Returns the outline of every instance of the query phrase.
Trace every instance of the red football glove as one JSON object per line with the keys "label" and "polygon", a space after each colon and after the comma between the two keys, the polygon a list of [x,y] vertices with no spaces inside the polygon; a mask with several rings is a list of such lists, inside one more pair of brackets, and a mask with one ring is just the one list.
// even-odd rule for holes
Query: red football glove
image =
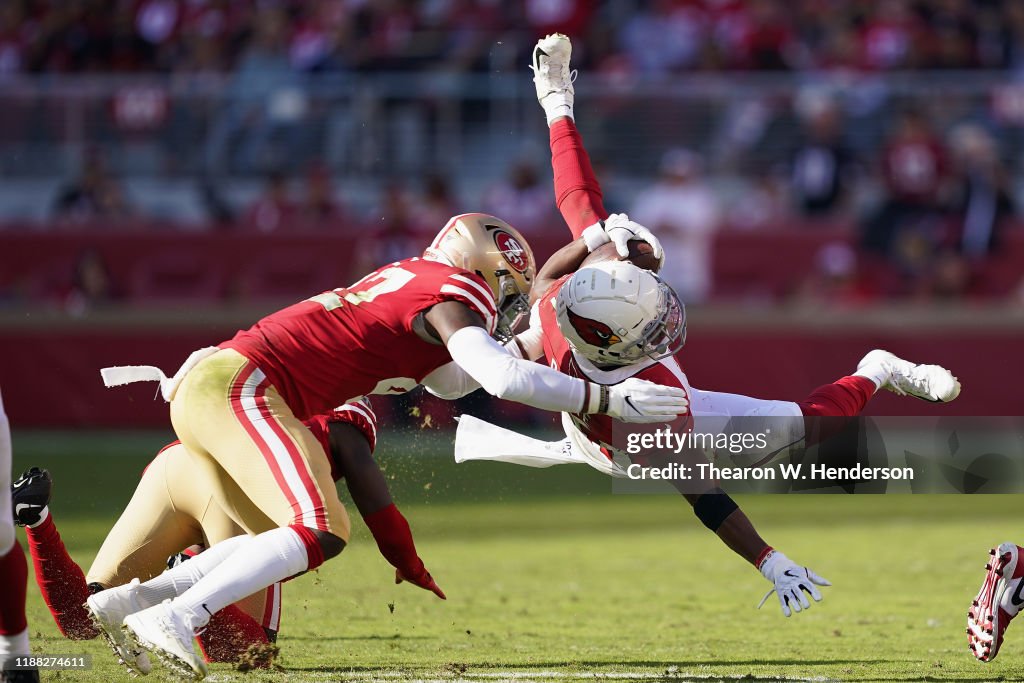
{"label": "red football glove", "polygon": [[396,568],[396,574],[395,583],[398,584],[407,581],[426,590],[431,591],[441,599],[446,601],[446,595],[434,580],[429,572],[424,568],[416,577],[407,577],[403,575],[402,570]]}
{"label": "red football glove", "polygon": [[406,581],[432,592],[442,599],[446,599],[445,595],[433,580],[416,551],[409,525],[395,505],[391,504],[363,518],[374,537],[381,553],[396,569],[396,584]]}

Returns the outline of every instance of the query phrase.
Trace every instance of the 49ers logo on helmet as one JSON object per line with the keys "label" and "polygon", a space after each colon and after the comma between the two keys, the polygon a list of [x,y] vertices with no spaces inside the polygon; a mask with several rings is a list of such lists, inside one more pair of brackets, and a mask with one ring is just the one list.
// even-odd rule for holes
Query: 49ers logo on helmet
{"label": "49ers logo on helmet", "polygon": [[494,233],[494,239],[497,247],[509,265],[518,272],[523,273],[528,269],[529,263],[527,252],[517,239],[507,232],[499,230]]}
{"label": "49ers logo on helmet", "polygon": [[571,309],[566,309],[568,319],[582,340],[588,344],[601,348],[607,348],[621,341],[620,337],[605,323],[583,317],[574,313]]}

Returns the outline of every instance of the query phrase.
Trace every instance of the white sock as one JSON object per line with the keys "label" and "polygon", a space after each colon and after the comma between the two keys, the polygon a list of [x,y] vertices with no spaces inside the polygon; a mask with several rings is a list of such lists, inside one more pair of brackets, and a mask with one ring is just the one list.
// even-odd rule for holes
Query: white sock
{"label": "white sock", "polygon": [[29,528],[34,529],[44,523],[49,516],[48,506],[45,506],[40,514],[39,522],[32,524],[26,526]]}
{"label": "white sock", "polygon": [[308,568],[308,555],[303,541],[293,529],[284,527],[271,530],[249,538],[243,551],[234,553],[172,602],[170,607],[179,614],[184,614],[192,628],[202,628],[213,614],[245,597],[302,572]]}
{"label": "white sock", "polygon": [[881,363],[871,363],[860,368],[852,375],[866,378],[872,381],[876,387],[876,391],[889,380],[889,373]]}
{"label": "white sock", "polygon": [[28,628],[17,634],[7,635],[0,635],[0,665],[10,658],[19,655],[26,655],[30,654],[30,649],[28,633]]}
{"label": "white sock", "polygon": [[552,93],[545,97],[542,105],[546,115],[548,125],[550,126],[553,121],[563,116],[567,117],[574,120],[573,106],[562,93]]}
{"label": "white sock", "polygon": [[177,597],[189,589],[203,577],[254,538],[247,536],[236,536],[218,543],[177,566],[167,570],[139,586],[138,593],[139,600],[146,608]]}

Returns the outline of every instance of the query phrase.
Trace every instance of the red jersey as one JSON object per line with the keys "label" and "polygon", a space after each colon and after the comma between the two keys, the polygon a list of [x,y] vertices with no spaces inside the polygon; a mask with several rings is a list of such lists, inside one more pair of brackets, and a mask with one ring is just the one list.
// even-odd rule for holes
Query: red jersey
{"label": "red jersey", "polygon": [[328,291],[274,313],[219,346],[236,350],[261,368],[297,417],[303,419],[363,395],[403,393],[417,386],[427,374],[452,360],[445,346],[424,341],[413,328],[415,316],[444,301],[459,301],[481,316],[489,333],[493,333],[496,322],[496,307],[493,294],[481,276],[438,262],[413,257],[380,268],[349,287]]}
{"label": "red jersey", "polygon": [[[649,381],[662,385],[681,388],[690,400],[690,389],[686,377],[673,355],[657,361],[640,362],[629,366],[621,366],[608,370],[593,369],[585,370],[574,356],[568,342],[558,327],[555,304],[559,289],[572,275],[567,275],[555,282],[536,304],[540,321],[545,360],[551,367],[571,376],[605,385],[614,385],[632,377]],[[608,449],[614,448],[613,429],[616,425],[616,419],[604,414],[569,414],[570,418],[577,429],[591,441],[602,447],[608,456]],[[688,409],[686,413],[680,415],[670,423],[642,424],[630,425],[629,430],[654,430],[663,428],[667,425],[677,433],[684,433],[692,429],[692,417]]]}

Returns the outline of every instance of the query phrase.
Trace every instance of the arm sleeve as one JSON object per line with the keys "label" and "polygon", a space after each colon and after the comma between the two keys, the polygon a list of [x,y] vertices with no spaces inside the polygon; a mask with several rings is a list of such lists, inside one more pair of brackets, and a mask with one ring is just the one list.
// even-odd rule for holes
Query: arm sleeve
{"label": "arm sleeve", "polygon": [[554,122],[549,131],[556,203],[574,238],[579,238],[587,227],[609,216],[604,206],[601,188],[592,167],[581,137],[573,121],[567,117]]}
{"label": "arm sleeve", "polygon": [[473,378],[490,394],[497,397],[522,403],[545,410],[575,413],[582,411],[587,393],[587,384],[583,381],[569,376],[540,364],[515,357],[490,337],[482,328],[470,326],[458,330],[448,338],[447,348],[454,362]]}
{"label": "arm sleeve", "polygon": [[[481,388],[480,384],[454,361],[438,368],[426,376],[421,383],[429,393],[445,400],[455,400]],[[529,329],[504,345],[507,352],[516,358],[524,358],[524,350],[526,360],[536,360],[543,355],[542,334],[540,326],[531,324]]]}
{"label": "arm sleeve", "polygon": [[375,512],[365,516],[364,520],[371,532],[383,557],[393,566],[401,571],[408,578],[418,577],[424,570],[424,565],[417,553],[411,531],[407,521],[395,505],[391,504]]}

